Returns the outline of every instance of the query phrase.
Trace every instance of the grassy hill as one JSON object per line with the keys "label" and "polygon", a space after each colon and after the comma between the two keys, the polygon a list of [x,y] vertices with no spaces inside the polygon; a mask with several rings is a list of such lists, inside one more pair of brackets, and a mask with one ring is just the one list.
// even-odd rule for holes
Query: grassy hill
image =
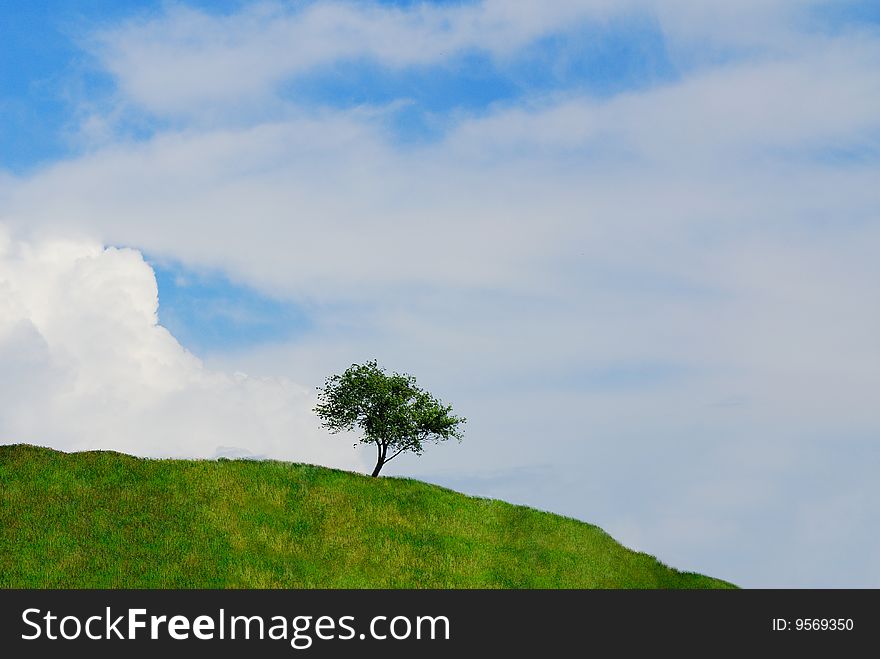
{"label": "grassy hill", "polygon": [[375,479],[337,470],[284,462],[148,460],[111,452],[64,453],[27,445],[0,446],[0,587],[199,588],[391,587],[442,588],[714,588],[731,586],[723,581],[666,567],[651,556],[626,549],[599,528],[575,520],[498,501],[471,497],[417,481],[393,478]]}

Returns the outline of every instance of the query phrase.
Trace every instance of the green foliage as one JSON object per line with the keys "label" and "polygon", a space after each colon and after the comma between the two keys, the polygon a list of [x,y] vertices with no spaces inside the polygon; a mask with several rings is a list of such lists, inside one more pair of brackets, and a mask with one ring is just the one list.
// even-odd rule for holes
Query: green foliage
{"label": "green foliage", "polygon": [[34,446],[0,446],[0,588],[708,588],[731,587],[722,581],[669,568],[648,555],[626,549],[597,527],[574,520],[498,501],[474,498],[421,482],[394,478],[377,479],[313,466],[270,461],[216,461],[148,460],[110,452],[62,453]]}
{"label": "green foliage", "polygon": [[430,394],[419,388],[413,376],[395,373],[389,376],[373,360],[363,365],[353,364],[341,375],[334,375],[326,379],[324,387],[318,389],[319,402],[314,411],[322,421],[322,426],[333,432],[349,431],[358,426],[363,434],[360,442],[375,445],[377,449],[377,464],[372,475],[377,476],[384,464],[403,452],[410,452],[421,456],[426,442],[439,442],[454,438],[460,441],[462,437],[460,428],[467,420],[453,415],[451,406],[444,405]]}

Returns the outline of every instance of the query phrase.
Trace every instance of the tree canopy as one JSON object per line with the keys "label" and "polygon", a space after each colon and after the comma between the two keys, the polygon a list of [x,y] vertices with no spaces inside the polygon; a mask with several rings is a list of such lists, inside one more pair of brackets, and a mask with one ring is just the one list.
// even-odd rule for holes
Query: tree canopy
{"label": "tree canopy", "polygon": [[467,419],[452,415],[452,409],[418,386],[413,376],[395,373],[389,375],[373,360],[361,365],[353,364],[342,374],[328,377],[323,387],[318,388],[319,402],[314,410],[322,421],[322,426],[334,433],[353,430],[357,427],[363,432],[360,443],[376,445],[377,461],[372,476],[377,476],[385,464],[405,451],[421,456],[425,444],[444,441],[454,438],[460,441],[462,437],[461,427]]}

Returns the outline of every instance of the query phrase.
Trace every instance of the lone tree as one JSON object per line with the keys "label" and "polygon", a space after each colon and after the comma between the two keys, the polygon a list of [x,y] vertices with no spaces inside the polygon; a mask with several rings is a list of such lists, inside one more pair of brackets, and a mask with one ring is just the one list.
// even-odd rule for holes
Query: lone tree
{"label": "lone tree", "polygon": [[389,376],[373,360],[363,365],[353,364],[341,375],[334,375],[326,379],[324,386],[318,388],[319,404],[313,409],[322,421],[322,426],[334,433],[351,430],[358,426],[363,433],[360,443],[375,444],[377,449],[377,462],[371,476],[378,476],[383,466],[395,457],[406,451],[421,455],[426,442],[439,442],[454,438],[461,442],[462,434],[460,427],[467,420],[451,415],[452,409],[418,387],[413,376],[395,373]]}

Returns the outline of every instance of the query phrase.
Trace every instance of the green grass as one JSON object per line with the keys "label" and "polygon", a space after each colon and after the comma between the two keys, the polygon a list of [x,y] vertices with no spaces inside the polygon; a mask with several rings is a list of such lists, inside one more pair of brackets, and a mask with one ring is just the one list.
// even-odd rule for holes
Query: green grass
{"label": "green grass", "polygon": [[673,570],[650,556],[626,549],[597,527],[568,518],[494,500],[475,498],[414,480],[369,477],[315,466],[269,461],[222,461],[148,460],[111,452],[64,453],[26,445],[0,446],[0,588],[658,588],[720,588],[731,584],[701,575]]}

